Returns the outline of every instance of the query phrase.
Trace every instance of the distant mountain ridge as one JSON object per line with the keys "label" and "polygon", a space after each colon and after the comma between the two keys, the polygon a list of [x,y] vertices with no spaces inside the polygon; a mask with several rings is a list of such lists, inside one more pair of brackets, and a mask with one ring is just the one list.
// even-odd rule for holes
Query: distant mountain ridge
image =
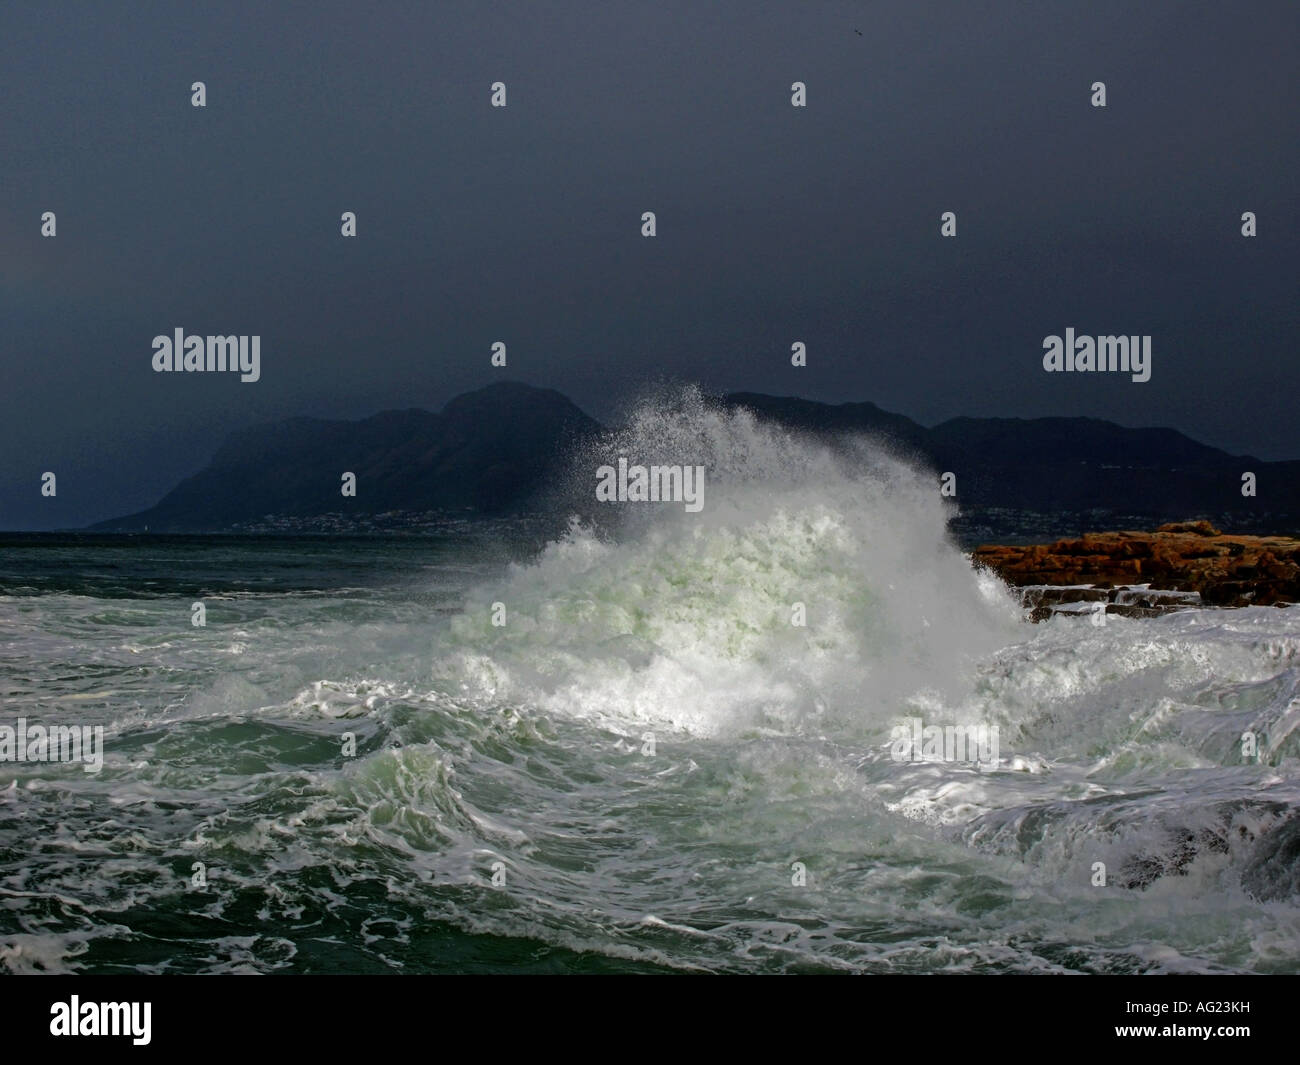
{"label": "distant mountain ridge", "polygon": [[[401,510],[464,512],[491,515],[522,508],[554,472],[568,447],[602,428],[558,392],[504,382],[451,400],[439,414],[423,410],[386,411],[358,421],[336,421],[299,417],[233,432],[221,445],[208,467],[183,481],[147,511],[91,526],[100,531],[220,531],[270,515],[310,516],[338,511],[373,514]],[[358,487],[354,499],[341,495],[343,472],[355,473]]]}
{"label": "distant mountain ridge", "polygon": [[[221,531],[271,515],[302,517],[334,513],[446,512],[472,516],[495,516],[549,508],[547,488],[566,476],[569,456],[605,430],[558,391],[505,381],[456,397],[438,413],[416,409],[383,412],[354,422],[297,417],[233,432],[221,445],[207,468],[180,483],[149,510],[92,526],[101,531]],[[868,402],[833,404],[740,391],[719,397],[721,405],[751,409],[758,417],[800,431],[829,436],[859,432],[879,438],[937,472],[952,471],[957,477],[957,502],[963,510],[1015,509],[1039,512],[1102,511],[1175,519],[1204,515],[1243,529],[1254,524],[1283,525],[1300,520],[1300,461],[1272,462],[1232,455],[1167,428],[1132,429],[1094,418],[954,418],[930,428]],[[358,489],[355,499],[340,494],[342,472],[356,473]],[[1247,471],[1257,476],[1258,497],[1243,497],[1241,477]]]}

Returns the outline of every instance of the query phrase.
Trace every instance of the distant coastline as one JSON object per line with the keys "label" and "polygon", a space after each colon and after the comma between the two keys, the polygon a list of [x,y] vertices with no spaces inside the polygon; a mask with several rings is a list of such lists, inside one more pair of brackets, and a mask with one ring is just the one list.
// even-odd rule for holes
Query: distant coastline
{"label": "distant coastline", "polygon": [[[146,511],[95,523],[91,531],[154,532],[400,532],[478,518],[572,511],[587,504],[567,491],[573,456],[609,431],[556,391],[505,381],[459,396],[437,413],[422,410],[388,411],[354,422],[294,418],[235,432],[226,439],[205,469],[184,480]],[[957,418],[930,428],[866,402],[835,404],[741,392],[715,398],[720,406],[748,409],[761,421],[832,440],[856,433],[879,439],[891,452],[935,473],[952,475],[952,532],[963,545],[1027,542],[1109,528],[1146,528],[1194,516],[1235,534],[1300,534],[1300,461],[1269,462],[1208,447],[1170,428],[1133,429],[1091,418],[987,419]],[[356,495],[339,494],[340,476],[354,476]]]}

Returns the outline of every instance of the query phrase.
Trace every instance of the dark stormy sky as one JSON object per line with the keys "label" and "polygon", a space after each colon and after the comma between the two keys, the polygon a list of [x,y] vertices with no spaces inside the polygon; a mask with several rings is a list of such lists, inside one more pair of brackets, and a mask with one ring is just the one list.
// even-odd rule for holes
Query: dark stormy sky
{"label": "dark stormy sky", "polygon": [[[391,407],[431,407],[503,376],[561,390],[598,418],[646,384],[666,378],[833,401],[870,400],[929,424],[957,415],[1094,415],[1129,425],[1172,425],[1207,443],[1265,458],[1300,458],[1297,331],[1300,4],[1278,3],[725,2],[54,4],[9,0],[0,26],[0,528],[67,527],[143,509],[210,458],[228,429],[294,414],[357,418]],[[1082,334],[1152,334],[1153,379],[1043,373],[1042,338],[1070,326]],[[194,333],[260,334],[263,378],[151,372],[151,338],[180,326]],[[508,343],[508,370],[488,366],[492,341]],[[40,497],[42,471],[58,473],[58,499]],[[958,213],[957,239],[939,237],[944,210]],[[509,107],[491,109],[489,86],[505,81]],[[358,213],[358,238],[340,236],[342,211]],[[792,341],[807,342],[809,366],[790,367]],[[790,107],[794,80],[808,83],[808,108]],[[1259,237],[1240,236],[1244,210],[1257,212]],[[206,82],[208,107],[190,107],[190,84]],[[57,212],[57,237],[40,237],[40,214]],[[658,237],[639,235],[644,210],[657,212]],[[1090,106],[1090,84],[1106,82],[1108,107]]]}

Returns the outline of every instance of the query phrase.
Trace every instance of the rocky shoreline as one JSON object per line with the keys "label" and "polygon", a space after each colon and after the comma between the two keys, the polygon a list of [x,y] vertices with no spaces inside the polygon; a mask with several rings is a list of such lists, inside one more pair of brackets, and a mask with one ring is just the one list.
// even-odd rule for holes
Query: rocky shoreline
{"label": "rocky shoreline", "polygon": [[1153,532],[1129,531],[1093,533],[1044,545],[1011,546],[987,545],[975,549],[971,560],[1020,590],[1022,601],[1036,621],[1056,613],[1108,614],[1151,616],[1193,606],[1237,607],[1255,605],[1284,606],[1300,602],[1300,539],[1283,536],[1226,535],[1205,521],[1164,524]]}

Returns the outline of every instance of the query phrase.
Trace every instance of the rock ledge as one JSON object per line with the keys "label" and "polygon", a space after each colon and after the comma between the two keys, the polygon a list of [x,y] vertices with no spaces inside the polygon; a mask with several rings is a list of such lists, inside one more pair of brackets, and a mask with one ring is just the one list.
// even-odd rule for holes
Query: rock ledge
{"label": "rock ledge", "polygon": [[1054,612],[1096,612],[1105,601],[1105,612],[1144,616],[1188,606],[1288,605],[1300,602],[1300,539],[1282,536],[1226,536],[1205,521],[1164,524],[1154,532],[1129,531],[1093,533],[1044,545],[1013,546],[985,545],[972,552],[972,561],[1022,590],[1022,601],[1034,611],[1035,620]]}

